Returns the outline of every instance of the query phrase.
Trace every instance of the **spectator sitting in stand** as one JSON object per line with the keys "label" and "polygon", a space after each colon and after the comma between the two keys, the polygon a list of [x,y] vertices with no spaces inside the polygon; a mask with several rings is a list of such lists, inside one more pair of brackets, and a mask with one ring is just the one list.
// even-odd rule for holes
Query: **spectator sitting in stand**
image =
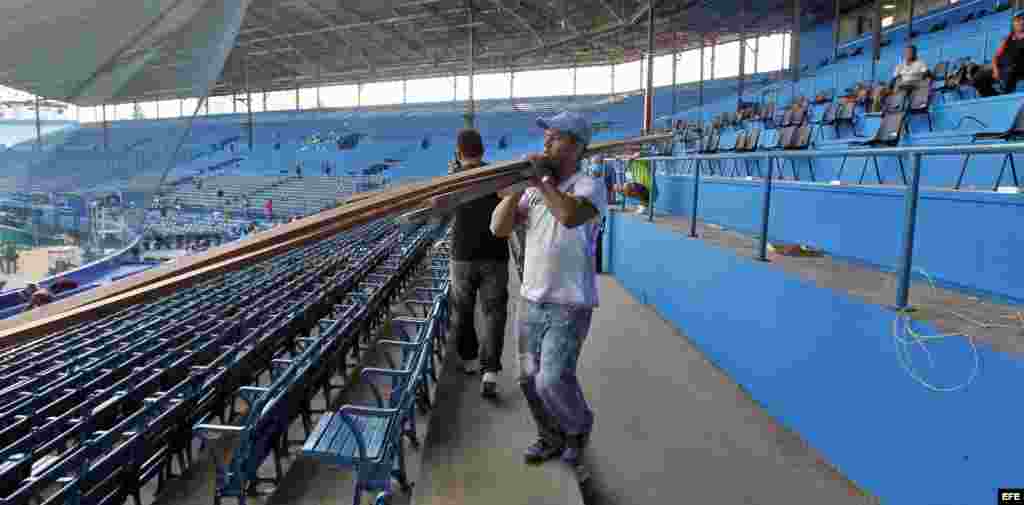
{"label": "spectator sitting in stand", "polygon": [[71,279],[67,278],[59,278],[52,284],[51,288],[53,295],[58,295],[64,292],[73,290],[79,287],[78,283]]}
{"label": "spectator sitting in stand", "polygon": [[973,84],[980,96],[985,97],[999,95],[994,86],[995,82],[1002,82],[1002,94],[1015,93],[1019,78],[1024,77],[1024,13],[1015,15],[1012,21],[1012,31],[1001,43],[995,54],[991,65],[985,65],[974,78]]}
{"label": "spectator sitting in stand", "polygon": [[53,296],[50,291],[45,288],[40,287],[34,283],[29,283],[22,293],[22,297],[27,301],[29,310],[52,302],[53,300]]}
{"label": "spectator sitting in stand", "polygon": [[908,45],[904,50],[904,60],[895,66],[893,84],[895,86],[906,86],[919,85],[929,74],[929,70],[927,64],[918,58],[917,47],[913,45]]}

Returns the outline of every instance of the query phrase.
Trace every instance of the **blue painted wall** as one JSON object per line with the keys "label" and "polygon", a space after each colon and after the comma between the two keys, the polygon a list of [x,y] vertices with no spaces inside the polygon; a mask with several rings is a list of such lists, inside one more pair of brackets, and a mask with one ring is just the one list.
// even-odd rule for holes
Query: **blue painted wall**
{"label": "blue painted wall", "polygon": [[[1024,446],[1018,422],[1024,408],[1011,400],[1024,376],[1021,359],[981,349],[982,373],[968,389],[954,393],[932,393],[913,381],[899,365],[892,330],[894,313],[793,277],[769,265],[735,256],[732,252],[660,228],[632,215],[611,215],[605,256],[614,275],[640,300],[652,305],[779,421],[796,432],[844,474],[886,504],[915,505],[977,504],[993,502],[997,487],[1021,481],[1016,456]],[[948,386],[966,380],[973,362],[963,339],[948,339],[929,348],[938,366],[926,372],[927,380]],[[920,354],[912,356],[918,366],[927,364]],[[934,330],[923,325],[916,329],[934,334]]]}
{"label": "blue painted wall", "polygon": [[[1024,299],[1024,264],[1018,260],[1024,256],[1024,232],[1015,223],[1024,222],[1024,196],[984,192],[960,192],[924,189],[921,194],[915,244],[914,264],[942,283],[1020,301]],[[895,269],[900,259],[905,206],[903,187],[860,187],[784,182],[774,185],[769,235],[771,240],[812,245],[837,256],[854,259],[887,269]],[[760,182],[704,177],[700,186],[699,219],[750,234],[759,234],[763,187]],[[661,177],[657,180],[659,195],[655,210],[676,215],[689,215],[692,204],[692,178],[688,176]]]}

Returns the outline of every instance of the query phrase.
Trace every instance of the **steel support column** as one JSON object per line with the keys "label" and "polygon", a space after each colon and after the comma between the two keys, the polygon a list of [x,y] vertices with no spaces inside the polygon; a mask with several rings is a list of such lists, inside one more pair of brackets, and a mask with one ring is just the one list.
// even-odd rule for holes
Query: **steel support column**
{"label": "steel support column", "polygon": [[877,69],[880,58],[881,46],[881,30],[882,8],[883,0],[875,0],[873,12],[873,19],[872,56],[871,79],[873,83],[877,80]]}
{"label": "steel support column", "polygon": [[37,94],[35,97],[35,116],[36,138],[36,150],[41,152],[42,148],[41,128],[40,107],[40,98]]}
{"label": "steel support column", "polygon": [[474,9],[472,0],[467,0],[468,18],[469,25],[468,30],[469,37],[468,58],[469,82],[467,107],[464,119],[466,128],[474,128],[475,112],[474,89],[475,39],[475,29],[472,25],[474,21]]}
{"label": "steel support column", "polygon": [[653,129],[653,95],[654,91],[653,82],[653,68],[655,41],[655,17],[654,0],[650,0],[648,16],[648,31],[646,84],[644,105],[643,128],[644,134],[649,134]]}
{"label": "steel support column", "polygon": [[106,104],[101,104],[102,115],[103,133],[104,151],[109,151],[109,126],[107,121],[106,112]]}
{"label": "steel support column", "polygon": [[841,22],[840,12],[841,6],[841,0],[834,0],[834,14],[832,30],[833,30],[833,36],[832,61],[834,62],[838,58],[840,38]]}
{"label": "steel support column", "polygon": [[900,310],[905,310],[909,308],[909,292],[913,266],[913,253],[919,194],[920,180],[921,154],[917,153],[912,156],[912,177],[910,186],[906,189],[905,198],[905,213],[903,243],[903,254],[901,260],[901,269],[899,275],[896,308]]}
{"label": "steel support column", "polygon": [[251,153],[254,149],[254,128],[252,106],[252,101],[251,88],[249,82],[248,59],[243,59],[242,63],[243,65],[244,86],[245,86],[247,110],[247,134],[248,148]]}
{"label": "steel support column", "polygon": [[673,54],[672,67],[672,110],[671,110],[673,117],[677,112],[677,77],[678,55],[678,50],[674,50]]}
{"label": "steel support column", "polygon": [[704,117],[704,92],[705,70],[705,53],[706,39],[702,34],[700,52],[700,68],[698,86],[698,102],[700,118],[700,121],[703,125]]}
{"label": "steel support column", "polygon": [[743,100],[745,77],[745,64],[747,48],[746,31],[745,25],[741,32],[739,42],[740,51],[739,56],[739,61],[737,89],[737,108],[741,104]]}
{"label": "steel support column", "polygon": [[907,18],[908,20],[907,25],[907,29],[908,39],[914,39],[913,25],[915,4],[915,0],[908,0],[908,9]]}
{"label": "steel support column", "polygon": [[792,27],[790,50],[790,62],[792,73],[792,78],[794,85],[794,99],[796,96],[796,85],[800,79],[800,41],[801,19],[801,0],[793,0]]}

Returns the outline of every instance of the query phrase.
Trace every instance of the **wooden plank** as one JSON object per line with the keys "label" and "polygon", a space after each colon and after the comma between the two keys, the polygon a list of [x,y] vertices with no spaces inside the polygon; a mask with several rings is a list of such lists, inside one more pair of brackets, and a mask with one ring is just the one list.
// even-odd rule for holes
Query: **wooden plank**
{"label": "wooden plank", "polygon": [[[74,324],[96,319],[134,304],[147,302],[213,277],[266,259],[294,248],[318,241],[353,227],[385,217],[429,206],[432,198],[443,195],[465,204],[467,192],[485,182],[490,191],[522,181],[532,164],[524,160],[499,163],[371,194],[352,200],[345,205],[262,232],[238,242],[218,247],[199,255],[183,258],[176,263],[159,267],[138,275],[41,307],[0,323],[0,349],[8,348],[63,329]],[[662,142],[672,139],[672,134],[659,134],[595,144],[588,149],[587,155],[610,151],[632,145]]]}

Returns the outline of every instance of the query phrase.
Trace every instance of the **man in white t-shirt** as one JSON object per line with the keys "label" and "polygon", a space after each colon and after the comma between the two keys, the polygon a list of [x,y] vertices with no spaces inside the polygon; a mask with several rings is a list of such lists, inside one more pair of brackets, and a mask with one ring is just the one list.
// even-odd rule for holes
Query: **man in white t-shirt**
{"label": "man in white t-shirt", "polygon": [[563,112],[553,117],[539,119],[538,123],[544,130],[544,153],[528,156],[540,173],[550,174],[530,179],[529,190],[512,193],[505,192],[492,217],[491,230],[498,237],[508,237],[518,225],[525,228],[524,270],[516,319],[519,354],[519,382],[538,428],[538,440],[525,451],[526,463],[536,464],[560,456],[563,461],[579,469],[582,451],[589,438],[593,423],[593,414],[586,401],[576,375],[577,360],[590,326],[593,310],[598,304],[596,268],[596,245],[601,218],[607,211],[606,190],[603,182],[583,174],[578,163],[591,137],[591,122],[577,112]]}
{"label": "man in white t-shirt", "polygon": [[927,64],[918,58],[916,45],[908,45],[904,51],[904,60],[895,66],[894,73],[895,85],[916,85],[922,82],[928,75],[929,70]]}

